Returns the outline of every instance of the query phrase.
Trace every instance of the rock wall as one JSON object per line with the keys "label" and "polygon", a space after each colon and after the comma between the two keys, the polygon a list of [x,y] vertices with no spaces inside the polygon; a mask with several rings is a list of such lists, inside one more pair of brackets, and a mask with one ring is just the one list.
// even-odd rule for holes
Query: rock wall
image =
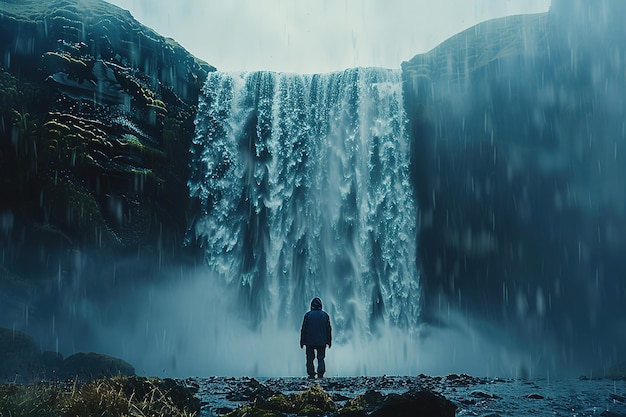
{"label": "rock wall", "polygon": [[[87,278],[96,282],[91,298],[99,298],[119,280],[148,278],[159,268],[181,259],[195,261],[197,254],[183,244],[189,208],[187,187],[189,146],[193,136],[197,97],[208,72],[215,69],[192,56],[173,40],[164,38],[135,21],[129,12],[100,0],[4,1],[0,2],[0,270],[1,303],[4,309],[19,312],[34,299],[80,291]],[[50,311],[31,310],[31,320]],[[27,324],[28,313],[19,313]]]}
{"label": "rock wall", "polygon": [[[595,363],[607,364],[626,346],[626,334],[619,318],[625,295],[626,188],[622,179],[626,169],[625,86],[626,32],[623,22],[626,4],[618,0],[554,0],[549,14],[510,17],[483,23],[453,37],[435,49],[403,63],[406,108],[411,123],[413,176],[420,208],[419,259],[423,272],[425,320],[442,323],[449,308],[511,328],[540,351],[550,344],[561,348],[563,362],[593,357]],[[16,313],[25,322],[61,310],[42,301],[62,302],[101,299],[116,280],[149,277],[159,268],[181,258],[195,260],[198,254],[183,244],[188,215],[188,155],[198,94],[211,66],[192,57],[181,46],[136,22],[129,13],[100,0],[0,1],[0,304],[4,312]],[[93,280],[90,294],[80,293],[85,276]]]}
{"label": "rock wall", "polygon": [[555,0],[548,14],[509,17],[482,23],[449,39],[434,50],[403,63],[406,105],[413,139],[412,161],[420,211],[420,259],[424,275],[426,319],[441,323],[451,310],[461,311],[471,320],[486,320],[512,330],[539,353],[555,346],[559,352],[554,362],[604,364],[615,360],[615,352],[626,345],[626,335],[620,329],[619,310],[625,299],[623,279],[626,274],[626,262],[621,254],[626,243],[626,189],[621,179],[626,173],[624,78],[626,50],[623,21],[625,3],[613,0],[592,3]]}

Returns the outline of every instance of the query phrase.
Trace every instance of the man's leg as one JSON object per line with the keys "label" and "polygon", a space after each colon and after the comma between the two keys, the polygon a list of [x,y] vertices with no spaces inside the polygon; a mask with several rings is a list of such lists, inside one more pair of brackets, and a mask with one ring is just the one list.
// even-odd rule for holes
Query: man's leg
{"label": "man's leg", "polygon": [[315,376],[314,361],[313,363],[315,356],[315,350],[313,346],[306,345],[306,367],[309,378],[314,378]]}
{"label": "man's leg", "polygon": [[317,353],[317,360],[318,362],[317,375],[320,379],[324,376],[325,370],[325,346],[318,346],[316,347]]}

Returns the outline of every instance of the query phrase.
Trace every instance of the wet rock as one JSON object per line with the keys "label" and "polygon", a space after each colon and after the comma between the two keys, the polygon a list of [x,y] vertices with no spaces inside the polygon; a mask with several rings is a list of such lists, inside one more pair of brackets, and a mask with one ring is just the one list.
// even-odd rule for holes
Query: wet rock
{"label": "wet rock", "polygon": [[[379,391],[371,389],[346,401],[342,407],[338,407],[332,397],[328,395],[320,384],[316,384],[301,392],[288,395],[277,393],[267,399],[257,398],[225,415],[230,417],[249,416],[273,416],[296,415],[358,417],[365,416],[402,416],[425,415],[437,417],[442,416],[454,416],[456,406],[441,395],[429,391],[421,390],[409,391],[403,394],[392,394],[384,395]],[[373,385],[375,378],[369,380],[354,378],[355,384],[353,388]],[[397,383],[394,388],[398,388]]]}
{"label": "wet rock", "polygon": [[245,401],[266,400],[277,393],[254,378],[251,378],[243,382],[238,388],[227,395],[226,398],[231,401]]}
{"label": "wet rock", "polygon": [[606,410],[600,414],[600,416],[605,417],[626,417],[626,414],[613,412]]}
{"label": "wet rock", "polygon": [[424,390],[408,391],[403,394],[394,394],[382,395],[379,391],[369,390],[364,394],[358,395],[349,401],[338,411],[337,415],[344,416],[410,416],[417,415],[440,416],[454,416],[456,406],[439,394]]}
{"label": "wet rock", "polygon": [[454,374],[450,374],[445,377],[445,383],[450,386],[455,386],[457,387],[462,386],[466,386],[471,385],[477,383],[478,380],[479,379],[466,374],[459,374],[461,375]]}
{"label": "wet rock", "polygon": [[293,395],[294,404],[298,414],[305,415],[321,415],[325,413],[336,411],[336,406],[331,398],[318,383],[312,387],[304,391],[304,392]]}
{"label": "wet rock", "polygon": [[373,417],[400,417],[419,416],[424,415],[432,417],[454,417],[457,406],[450,401],[438,394],[428,391],[418,391],[416,392],[410,392],[400,395],[388,395],[382,406],[369,415]]}
{"label": "wet rock", "polygon": [[58,352],[52,351],[44,351],[41,355],[40,360],[40,364],[42,368],[43,377],[46,378],[46,377],[54,379],[63,366],[63,361],[64,359],[62,354]]}
{"label": "wet rock", "polygon": [[621,395],[617,395],[617,394],[612,393],[610,394],[609,395],[609,399],[613,401],[622,403],[626,402],[626,397]]}
{"label": "wet rock", "polygon": [[231,417],[256,416],[281,416],[297,414],[297,415],[314,416],[328,415],[336,410],[336,406],[329,395],[325,392],[318,383],[305,391],[287,396],[283,394],[278,393],[266,399],[257,398],[252,403],[244,405],[225,415]]}
{"label": "wet rock", "polygon": [[500,398],[498,396],[494,394],[490,394],[483,391],[481,391],[475,390],[477,391],[472,391],[470,394],[471,397],[483,399],[496,399]]}
{"label": "wet rock", "polygon": [[350,400],[350,397],[348,397],[342,394],[338,393],[333,393],[331,396],[332,399],[335,403],[345,401]]}
{"label": "wet rock", "polygon": [[216,415],[222,415],[227,414],[233,411],[233,409],[228,407],[218,407],[212,410]]}
{"label": "wet rock", "polygon": [[380,407],[386,399],[379,391],[368,389],[364,394],[358,395],[354,398],[347,401],[340,411],[338,415],[351,415],[349,416],[365,415]]}
{"label": "wet rock", "polygon": [[135,375],[135,371],[132,365],[120,359],[106,355],[92,352],[90,353],[77,353],[68,357],[64,360],[58,375],[62,378],[76,378],[88,380],[100,377],[123,376],[128,376]]}
{"label": "wet rock", "polygon": [[13,380],[19,382],[29,381],[39,370],[39,366],[40,352],[34,339],[23,332],[4,328],[0,328],[0,379],[5,380]]}

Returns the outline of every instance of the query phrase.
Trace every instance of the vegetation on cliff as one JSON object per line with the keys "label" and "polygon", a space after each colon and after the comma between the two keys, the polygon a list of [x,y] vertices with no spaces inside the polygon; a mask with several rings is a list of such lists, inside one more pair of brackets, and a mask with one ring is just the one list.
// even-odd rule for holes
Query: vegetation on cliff
{"label": "vegetation on cliff", "polygon": [[166,39],[134,20],[128,12],[101,0],[6,1],[0,1],[0,167],[3,173],[0,188],[0,238],[4,248],[0,273],[0,282],[20,276],[28,280],[53,278],[61,270],[69,269],[63,261],[71,251],[98,252],[103,260],[115,253],[141,253],[145,263],[159,265],[185,255],[183,240],[186,232],[188,151],[193,134],[197,98],[207,73],[214,68],[192,56],[173,40]]}

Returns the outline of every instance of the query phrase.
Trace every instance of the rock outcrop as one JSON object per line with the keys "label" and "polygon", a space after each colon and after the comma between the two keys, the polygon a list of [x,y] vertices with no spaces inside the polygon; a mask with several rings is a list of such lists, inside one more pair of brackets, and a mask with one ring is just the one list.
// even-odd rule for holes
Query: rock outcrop
{"label": "rock outcrop", "polygon": [[0,380],[4,380],[18,378],[29,378],[34,374],[38,372],[41,352],[34,339],[22,332],[15,330],[0,328]]}
{"label": "rock outcrop", "polygon": [[441,395],[427,390],[410,390],[402,394],[390,394],[384,395],[377,391],[369,391],[346,401],[341,405],[337,405],[326,391],[317,383],[301,392],[286,395],[276,391],[268,395],[267,390],[254,396],[253,401],[224,414],[229,417],[252,416],[274,416],[278,417],[292,415],[319,416],[340,416],[363,417],[368,416],[385,417],[389,416],[398,417],[421,415],[425,415],[433,417],[454,417],[457,406]]}
{"label": "rock outcrop", "polygon": [[613,359],[601,352],[620,351],[626,344],[608,324],[624,304],[620,281],[626,273],[626,263],[623,257],[626,195],[622,179],[626,171],[624,120],[626,115],[624,74],[626,49],[623,20],[626,10],[623,2],[607,0],[591,3],[583,1],[554,1],[548,14],[507,17],[483,23],[458,34],[431,51],[403,63],[406,105],[413,140],[412,164],[420,211],[420,260],[423,270],[425,319],[442,319],[450,308],[502,325],[531,339],[529,346],[540,354],[552,345],[567,346],[569,354],[553,360],[571,362],[592,357],[609,364]]}
{"label": "rock outcrop", "polygon": [[77,378],[89,380],[100,377],[125,376],[131,376],[135,375],[135,370],[133,366],[121,359],[98,353],[91,352],[87,353],[81,352],[69,356],[63,360],[59,373],[59,378],[64,379],[68,379]]}
{"label": "rock outcrop", "polygon": [[183,243],[186,231],[187,207],[188,150],[193,134],[197,98],[207,74],[213,67],[195,58],[174,41],[163,37],[134,20],[130,13],[101,0],[4,1],[0,2],[0,221],[0,287],[10,290],[12,295],[2,309],[15,309],[32,298],[42,288],[66,293],[78,286],[81,276],[89,276],[96,281],[124,270],[123,260],[131,257],[133,266],[115,279],[139,279],[174,260],[195,258],[197,254]]}
{"label": "rock outcrop", "polygon": [[135,368],[124,360],[107,355],[93,352],[87,353],[81,352],[71,355],[64,359],[62,353],[50,351],[42,351],[34,338],[20,331],[0,327],[0,381],[27,382],[42,380],[54,381],[59,380],[77,380],[86,381],[101,377],[130,376],[135,375]]}

